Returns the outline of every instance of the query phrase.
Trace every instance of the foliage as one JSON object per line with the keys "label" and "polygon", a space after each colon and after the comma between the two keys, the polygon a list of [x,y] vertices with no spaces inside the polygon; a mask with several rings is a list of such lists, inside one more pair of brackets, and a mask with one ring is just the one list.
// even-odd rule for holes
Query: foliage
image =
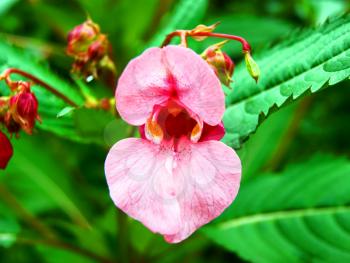
{"label": "foliage", "polygon": [[236,252],[247,260],[255,262],[280,262],[285,260],[289,262],[302,262],[314,259],[324,260],[328,262],[333,260],[341,262],[349,260],[350,256],[349,218],[350,218],[348,187],[349,183],[350,164],[349,160],[329,156],[319,155],[303,163],[289,167],[280,174],[262,175],[243,186],[239,196],[233,205],[219,219],[220,223],[204,230],[211,238],[228,249]]}
{"label": "foliage", "polygon": [[235,84],[232,91],[227,97],[227,108],[224,119],[225,126],[228,132],[223,140],[236,148],[255,130],[259,124],[270,112],[275,110],[291,100],[295,100],[307,92],[316,92],[330,85],[334,85],[350,77],[350,62],[349,58],[350,46],[350,39],[347,33],[350,23],[350,17],[346,16],[333,20],[318,28],[295,33],[280,44],[257,55],[256,59],[262,70],[258,86],[244,73],[244,66],[240,65],[236,72]]}

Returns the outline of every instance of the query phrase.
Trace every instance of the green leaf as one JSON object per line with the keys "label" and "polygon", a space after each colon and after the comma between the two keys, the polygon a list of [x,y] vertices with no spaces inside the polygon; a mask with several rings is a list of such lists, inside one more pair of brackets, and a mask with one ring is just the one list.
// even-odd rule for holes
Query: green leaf
{"label": "green leaf", "polygon": [[[97,143],[101,145],[110,145],[110,141],[117,142],[113,140],[114,135],[119,139],[125,138],[128,125],[122,120],[116,121],[113,115],[109,112],[102,110],[91,109],[81,108],[83,109],[78,109],[73,112],[73,117],[75,125],[76,132],[78,135],[86,140]],[[110,134],[110,128],[113,126],[112,130],[119,132],[114,134]]]}
{"label": "green leaf", "polygon": [[18,2],[18,0],[1,0],[0,3],[0,16],[6,13],[12,6]]}
{"label": "green leaf", "polygon": [[176,5],[173,10],[164,17],[161,22],[161,26],[158,32],[150,41],[147,46],[160,46],[167,34],[168,34],[178,29],[191,29],[200,24],[205,14],[208,4],[208,0],[199,0],[195,1],[189,0],[180,0]]}
{"label": "green leaf", "polygon": [[343,158],[319,155],[302,164],[292,166],[288,168],[281,174],[276,174],[261,176],[247,183],[243,184],[236,201],[217,221],[218,223],[204,229],[206,234],[217,243],[229,250],[237,253],[246,260],[256,262],[348,262],[350,258],[350,197],[349,193],[350,177],[350,161]]}
{"label": "green leaf", "polygon": [[261,70],[261,76],[257,85],[249,76],[243,64],[237,68],[232,92],[227,96],[227,109],[223,119],[227,132],[224,142],[235,148],[239,148],[244,140],[255,131],[261,122],[268,114],[291,101],[299,98],[303,95],[316,92],[327,86],[334,85],[350,77],[350,36],[348,32],[350,25],[350,16],[345,16],[333,20],[318,28],[295,33],[280,44],[260,54],[253,54]]}
{"label": "green leaf", "polygon": [[[210,25],[220,21],[220,23],[215,31],[223,33],[241,36],[248,40],[252,47],[256,50],[260,49],[270,42],[280,38],[292,30],[293,26],[288,20],[279,19],[271,17],[253,15],[249,13],[230,13],[222,15],[215,15],[206,20],[204,24]],[[226,45],[223,50],[233,57],[242,57],[242,45],[238,42],[232,41]],[[216,38],[208,38],[203,42],[191,42],[190,46],[200,53],[210,45],[217,43],[219,40]]]}
{"label": "green leaf", "polygon": [[68,115],[73,112],[76,108],[68,106],[64,108],[57,114],[57,118],[60,118],[66,115]]}
{"label": "green leaf", "polygon": [[80,208],[81,204],[83,203],[67,175],[69,173],[63,167],[64,162],[56,157],[51,150],[53,145],[47,137],[40,136],[30,137],[22,134],[20,140],[12,140],[15,151],[12,159],[4,173],[9,176],[5,176],[2,180],[8,184],[10,188],[15,190],[19,199],[27,208],[35,213],[46,212],[57,208],[64,212],[76,224],[83,227],[90,227],[89,223]]}
{"label": "green leaf", "polygon": [[274,157],[279,146],[284,144],[285,135],[291,127],[297,111],[296,110],[299,103],[291,104],[272,115],[265,121],[261,125],[257,131],[245,144],[242,148],[237,151],[244,166],[242,180],[247,180],[251,177],[259,175],[259,171],[265,168],[266,164]]}
{"label": "green leaf", "polygon": [[14,244],[17,238],[17,234],[18,234],[20,230],[20,226],[18,224],[14,219],[6,218],[3,215],[0,219],[0,246],[7,248]]}

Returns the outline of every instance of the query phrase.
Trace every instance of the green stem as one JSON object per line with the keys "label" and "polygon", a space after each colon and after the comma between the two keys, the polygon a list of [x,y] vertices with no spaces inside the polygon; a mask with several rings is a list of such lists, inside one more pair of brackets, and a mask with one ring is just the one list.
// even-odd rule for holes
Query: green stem
{"label": "green stem", "polygon": [[14,195],[9,191],[5,185],[1,184],[0,185],[0,197],[13,211],[13,212],[27,224],[37,231],[39,233],[45,238],[55,240],[56,236],[52,230],[44,224],[19,203]]}
{"label": "green stem", "polygon": [[120,210],[119,209],[117,214],[118,234],[118,247],[121,263],[125,263],[129,262],[129,247],[128,228],[128,223],[127,221],[128,219],[125,213]]}
{"label": "green stem", "polygon": [[94,260],[101,263],[116,263],[116,262],[102,256],[98,255],[94,253],[89,250],[84,249],[80,247],[74,246],[74,245],[58,241],[51,240],[47,239],[48,240],[33,239],[22,237],[18,237],[16,240],[18,243],[28,245],[39,245],[53,247],[58,249],[70,251],[72,252],[80,255]]}

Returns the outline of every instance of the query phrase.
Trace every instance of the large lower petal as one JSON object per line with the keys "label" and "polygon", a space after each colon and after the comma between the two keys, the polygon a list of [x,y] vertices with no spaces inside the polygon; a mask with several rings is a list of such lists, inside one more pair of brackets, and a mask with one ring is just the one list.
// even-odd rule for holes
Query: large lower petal
{"label": "large lower petal", "polygon": [[241,174],[241,163],[239,158],[233,149],[218,141],[206,141],[191,145],[190,150],[186,153],[182,153],[182,157],[179,161],[174,173],[176,177],[182,177],[186,178],[185,189],[182,196],[178,198],[180,206],[181,214],[182,226],[179,232],[174,235],[164,235],[167,242],[174,243],[180,242],[191,235],[194,231],[218,216],[233,202],[239,190]]}
{"label": "large lower petal", "polygon": [[174,99],[178,100],[187,108],[205,122],[211,125],[215,125],[219,123],[222,118],[225,108],[224,95],[219,81],[210,67],[200,56],[190,49],[177,46],[169,46],[162,48],[152,48],[148,49],[138,57],[129,62],[119,79],[116,91],[117,108],[122,118],[133,125],[143,125],[152,112],[155,105],[164,103],[170,99]]}
{"label": "large lower petal", "polygon": [[132,217],[140,221],[152,231],[162,234],[168,242],[174,243],[179,242],[191,235],[198,228],[207,223],[222,213],[225,208],[231,204],[235,197],[239,188],[241,172],[240,160],[234,151],[221,142],[215,141],[209,141],[192,144],[187,141],[180,147],[182,151],[174,153],[170,148],[153,144],[143,139],[125,139],[114,145],[108,155],[105,165],[106,176],[112,199],[117,206]]}
{"label": "large lower petal", "polygon": [[171,169],[173,160],[169,150],[161,149],[156,145],[146,140],[133,138],[129,138],[120,141],[113,146],[108,155],[105,164],[105,171],[111,196],[116,206],[135,219],[139,220],[152,231],[163,234],[173,234],[178,232],[181,228],[180,207],[176,198],[183,186],[182,178],[176,178]]}

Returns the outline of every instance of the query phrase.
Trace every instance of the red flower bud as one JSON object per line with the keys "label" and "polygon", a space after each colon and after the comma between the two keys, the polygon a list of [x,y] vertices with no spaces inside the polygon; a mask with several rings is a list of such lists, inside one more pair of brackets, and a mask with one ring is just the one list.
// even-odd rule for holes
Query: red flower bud
{"label": "red flower bud", "polygon": [[68,35],[68,39],[67,54],[74,56],[83,57],[85,56],[87,50],[91,44],[95,41],[97,37],[100,33],[100,29],[98,25],[94,23],[90,20],[88,20],[85,22],[75,27]]}
{"label": "red flower bud", "polygon": [[[114,64],[110,58],[111,49],[111,45],[106,35],[101,33],[99,26],[90,20],[88,20],[82,24],[77,26],[69,33],[68,37],[67,54],[74,58],[74,62],[72,71],[80,74],[86,77],[91,75],[97,78],[100,73],[104,70],[108,70],[115,74],[115,68]],[[111,61],[113,65],[111,67],[107,67],[100,61],[105,61],[107,57]]]}
{"label": "red flower bud", "polygon": [[235,67],[234,63],[231,59],[226,53],[221,50],[221,47],[227,42],[225,41],[224,41],[217,44],[215,44],[209,47],[203,52],[202,56],[213,69],[215,73],[222,83],[226,85],[227,86],[229,86],[232,81],[232,76],[234,71],[234,67]]}
{"label": "red flower bud", "polygon": [[7,165],[13,154],[13,149],[11,143],[7,137],[4,133],[0,131],[0,169],[5,169]]}
{"label": "red flower bud", "polygon": [[[13,121],[20,125],[23,130],[29,134],[32,134],[32,130],[34,126],[36,120],[40,120],[38,113],[38,102],[35,94],[31,92],[30,88],[29,83],[25,82],[20,82],[17,94],[11,97],[9,103],[9,112]],[[11,122],[11,120],[8,120],[9,125]]]}

